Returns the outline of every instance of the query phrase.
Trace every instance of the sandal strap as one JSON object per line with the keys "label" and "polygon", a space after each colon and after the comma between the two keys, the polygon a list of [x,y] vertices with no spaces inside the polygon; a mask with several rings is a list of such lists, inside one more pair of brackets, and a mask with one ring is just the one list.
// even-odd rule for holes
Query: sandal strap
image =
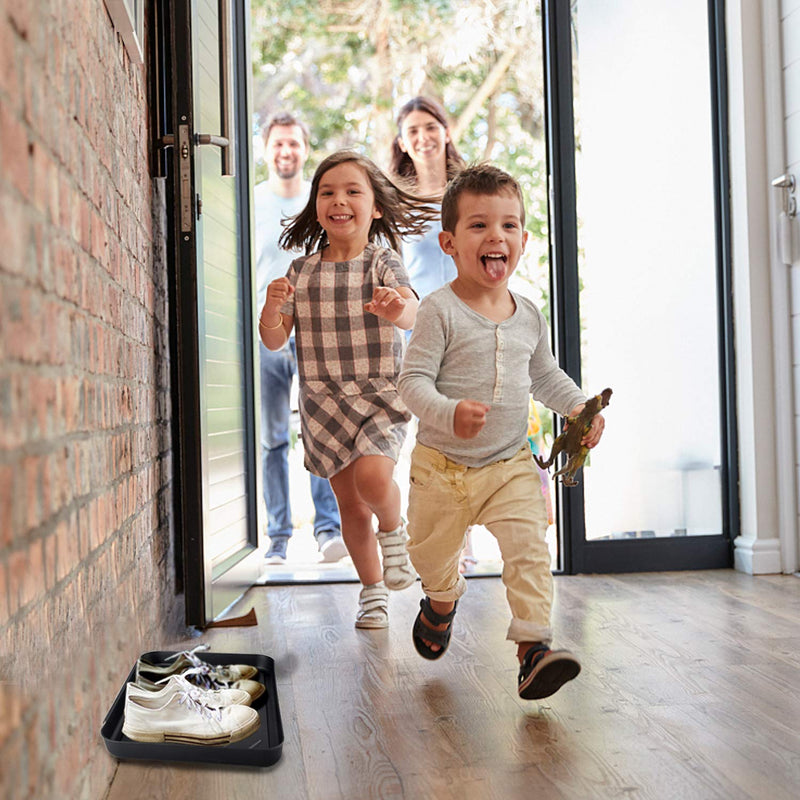
{"label": "sandal strap", "polygon": [[454,617],[457,609],[458,601],[456,600],[453,609],[449,613],[442,615],[435,612],[431,606],[429,597],[425,596],[420,602],[420,609],[427,620],[434,625],[438,625],[450,623]]}
{"label": "sandal strap", "polygon": [[531,647],[524,656],[521,663],[521,667],[528,669],[533,668],[538,661],[547,654],[550,650],[549,646],[543,643],[538,643]]}
{"label": "sandal strap", "polygon": [[413,631],[413,635],[430,643],[438,645],[444,649],[449,643],[451,636],[451,627],[444,630],[435,630],[425,625],[420,616],[418,616],[414,624]]}

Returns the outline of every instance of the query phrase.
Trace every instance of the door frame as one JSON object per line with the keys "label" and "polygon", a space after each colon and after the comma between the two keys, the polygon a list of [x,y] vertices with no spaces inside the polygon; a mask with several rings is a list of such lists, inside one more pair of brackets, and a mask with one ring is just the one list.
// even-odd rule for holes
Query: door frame
{"label": "door frame", "polygon": [[[191,69],[179,69],[174,66],[192,63],[192,0],[181,0],[169,4],[156,0],[154,18],[159,20],[163,37],[168,41],[160,71],[170,111],[158,138],[169,146],[167,162],[170,241],[168,245],[172,264],[169,289],[170,319],[171,380],[173,388],[173,501],[176,536],[176,561],[185,597],[185,624],[202,628],[236,601],[253,584],[261,559],[258,538],[258,423],[256,416],[255,360],[257,354],[252,309],[254,292],[250,265],[252,259],[251,170],[252,153],[249,132],[249,29],[247,0],[231,0],[232,38],[245,44],[235,48],[233,101],[237,110],[236,127],[240,132],[234,156],[239,203],[244,212],[239,217],[241,280],[244,309],[243,323],[244,438],[245,442],[247,545],[212,575],[211,563],[206,560],[204,537],[204,482],[203,465],[200,324],[198,309],[197,218],[194,199],[191,203],[191,231],[182,230],[178,184],[182,156],[178,136],[178,126],[188,126],[190,141],[197,135],[193,114],[194,87]],[[194,157],[189,157],[190,199],[197,196]],[[211,603],[212,585],[216,593]]]}
{"label": "door frame", "polygon": [[[714,172],[714,190],[720,337],[719,355],[721,402],[722,535],[655,538],[651,539],[586,541],[583,484],[567,489],[559,482],[555,493],[560,544],[560,568],[567,574],[594,572],[618,572],[723,568],[733,565],[733,542],[739,533],[738,469],[730,232],[727,100],[724,0],[708,0]],[[578,253],[572,59],[572,13],[570,0],[542,0],[548,176],[550,191],[550,263],[553,351],[561,367],[580,385],[581,377]]]}

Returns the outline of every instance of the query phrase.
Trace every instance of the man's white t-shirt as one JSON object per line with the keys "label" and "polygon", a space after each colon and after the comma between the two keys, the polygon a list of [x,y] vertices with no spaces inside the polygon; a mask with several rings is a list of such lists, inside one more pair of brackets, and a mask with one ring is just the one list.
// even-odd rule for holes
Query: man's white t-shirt
{"label": "man's white t-shirt", "polygon": [[279,196],[272,191],[267,180],[254,186],[255,247],[256,263],[256,279],[258,303],[257,309],[259,313],[265,302],[267,287],[272,280],[285,275],[292,261],[300,253],[279,249],[278,241],[284,229],[282,222],[284,218],[298,214],[304,207],[310,194],[310,182],[304,181],[299,195],[289,198]]}

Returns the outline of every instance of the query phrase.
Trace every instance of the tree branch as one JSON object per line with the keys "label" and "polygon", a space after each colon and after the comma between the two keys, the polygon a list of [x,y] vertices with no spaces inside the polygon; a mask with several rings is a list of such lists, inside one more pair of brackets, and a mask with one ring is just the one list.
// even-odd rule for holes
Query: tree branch
{"label": "tree branch", "polygon": [[510,66],[519,49],[519,43],[510,46],[501,56],[495,64],[452,128],[451,133],[453,140],[457,143],[485,102],[494,92]]}

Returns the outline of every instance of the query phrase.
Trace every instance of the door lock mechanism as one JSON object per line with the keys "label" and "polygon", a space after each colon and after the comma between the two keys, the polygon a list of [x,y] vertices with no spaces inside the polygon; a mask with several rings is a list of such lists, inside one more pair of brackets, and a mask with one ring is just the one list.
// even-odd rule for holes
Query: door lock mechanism
{"label": "door lock mechanism", "polygon": [[774,179],[771,183],[772,187],[781,189],[783,194],[783,210],[787,217],[791,218],[797,216],[797,201],[796,194],[797,182],[795,176],[789,173],[786,173]]}

